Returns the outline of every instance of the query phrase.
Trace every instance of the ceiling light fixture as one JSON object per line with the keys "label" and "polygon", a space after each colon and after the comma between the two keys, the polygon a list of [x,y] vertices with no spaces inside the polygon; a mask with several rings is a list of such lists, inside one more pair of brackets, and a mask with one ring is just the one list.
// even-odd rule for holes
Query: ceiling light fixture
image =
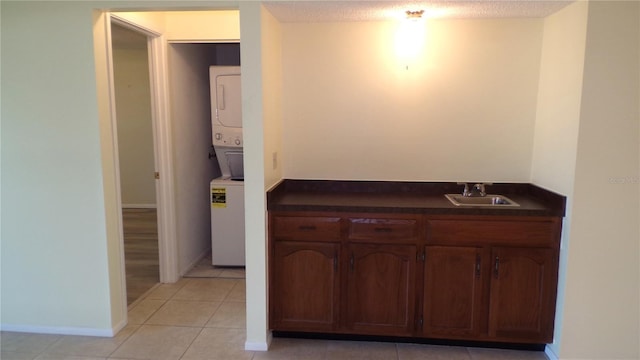
{"label": "ceiling light fixture", "polygon": [[406,13],[407,19],[420,19],[424,13],[424,10],[419,10],[415,11],[407,10]]}

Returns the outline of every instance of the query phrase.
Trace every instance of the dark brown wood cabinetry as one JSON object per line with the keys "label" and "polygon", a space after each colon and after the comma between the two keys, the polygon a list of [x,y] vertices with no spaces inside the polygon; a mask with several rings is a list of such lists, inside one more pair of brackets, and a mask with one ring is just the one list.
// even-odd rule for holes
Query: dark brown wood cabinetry
{"label": "dark brown wood cabinetry", "polygon": [[492,250],[492,257],[493,267],[491,279],[489,330],[489,336],[504,339],[534,339],[540,342],[551,342],[553,333],[553,319],[555,312],[555,307],[557,268],[557,257],[553,249],[543,248],[520,248],[498,247]]}
{"label": "dark brown wood cabinetry", "polygon": [[423,311],[425,320],[422,335],[427,337],[490,340],[494,341],[543,343],[552,342],[555,308],[560,230],[560,220],[556,218],[521,217],[507,220],[496,217],[443,217],[428,219],[427,224],[427,237]]}
{"label": "dark brown wood cabinetry", "polygon": [[292,214],[288,216],[271,217],[271,245],[272,250],[270,260],[270,322],[272,328],[295,331],[331,332],[338,328],[340,291],[339,264],[341,255],[340,248],[341,224],[340,217],[324,216],[298,216]]}
{"label": "dark brown wood cabinetry", "polygon": [[370,214],[339,212],[296,212],[270,211],[270,325],[273,330],[488,341],[528,343],[539,344],[552,341],[557,279],[558,257],[561,217],[474,216],[470,215]]}
{"label": "dark brown wood cabinetry", "polygon": [[424,318],[423,335],[438,338],[465,338],[477,336],[481,331],[486,318],[484,295],[484,280],[482,276],[483,268],[482,257],[483,249],[475,247],[453,246],[425,246],[425,277],[423,291],[423,314]]}
{"label": "dark brown wood cabinetry", "polygon": [[278,328],[285,328],[290,330],[309,331],[331,331],[336,329],[338,317],[339,281],[338,272],[339,244],[329,243],[282,241],[274,245],[272,292],[278,295],[272,307],[273,327]]}
{"label": "dark brown wood cabinetry", "polygon": [[413,331],[415,295],[416,251],[415,246],[408,245],[360,244],[348,244],[349,264],[347,274],[347,287],[345,316],[347,320],[346,326],[350,331],[358,333],[405,336],[411,336]]}

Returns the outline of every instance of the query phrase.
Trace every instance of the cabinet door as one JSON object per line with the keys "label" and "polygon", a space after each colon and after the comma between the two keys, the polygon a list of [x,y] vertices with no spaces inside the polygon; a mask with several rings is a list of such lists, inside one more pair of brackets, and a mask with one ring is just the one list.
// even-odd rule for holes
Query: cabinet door
{"label": "cabinet door", "polygon": [[409,245],[349,244],[346,309],[347,323],[347,328],[351,331],[363,334],[372,334],[404,336],[411,335],[414,327],[416,248]]}
{"label": "cabinet door", "polygon": [[273,274],[270,294],[272,329],[278,330],[329,331],[334,330],[337,324],[339,297],[339,279],[338,274],[339,244],[327,243],[299,242],[274,242]]}
{"label": "cabinet door", "polygon": [[423,328],[424,335],[429,337],[466,338],[477,335],[480,330],[480,323],[484,320],[486,325],[486,308],[482,302],[483,278],[482,249],[473,247],[461,247],[427,246],[425,261],[424,307],[423,312],[424,321]]}
{"label": "cabinet door", "polygon": [[516,248],[498,247],[492,249],[492,275],[490,299],[489,330],[490,336],[499,338],[528,341],[551,342],[553,334],[553,325],[555,310],[555,297],[557,282],[557,263],[555,253],[552,249],[536,248]]}

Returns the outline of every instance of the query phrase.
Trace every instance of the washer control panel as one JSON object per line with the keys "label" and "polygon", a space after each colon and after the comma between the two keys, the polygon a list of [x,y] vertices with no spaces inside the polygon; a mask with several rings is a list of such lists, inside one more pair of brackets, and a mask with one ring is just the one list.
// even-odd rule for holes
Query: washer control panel
{"label": "washer control panel", "polygon": [[234,128],[219,126],[213,126],[212,143],[215,146],[238,147],[243,147],[242,128]]}

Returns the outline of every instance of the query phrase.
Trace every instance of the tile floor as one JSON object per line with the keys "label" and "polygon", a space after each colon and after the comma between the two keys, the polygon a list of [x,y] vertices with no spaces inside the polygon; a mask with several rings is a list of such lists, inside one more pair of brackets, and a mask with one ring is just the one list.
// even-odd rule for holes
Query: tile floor
{"label": "tile floor", "polygon": [[161,284],[131,306],[129,313],[129,324],[113,338],[1,332],[1,360],[15,360],[30,359],[47,360],[164,359],[198,360],[205,359],[222,359],[226,360],[313,359],[388,359],[407,360],[411,359],[452,360],[548,360],[543,352],[536,352],[373,342],[291,339],[275,338],[269,352],[253,352],[244,350],[245,332],[245,281],[241,279],[219,279],[191,278],[181,280],[174,284]]}

